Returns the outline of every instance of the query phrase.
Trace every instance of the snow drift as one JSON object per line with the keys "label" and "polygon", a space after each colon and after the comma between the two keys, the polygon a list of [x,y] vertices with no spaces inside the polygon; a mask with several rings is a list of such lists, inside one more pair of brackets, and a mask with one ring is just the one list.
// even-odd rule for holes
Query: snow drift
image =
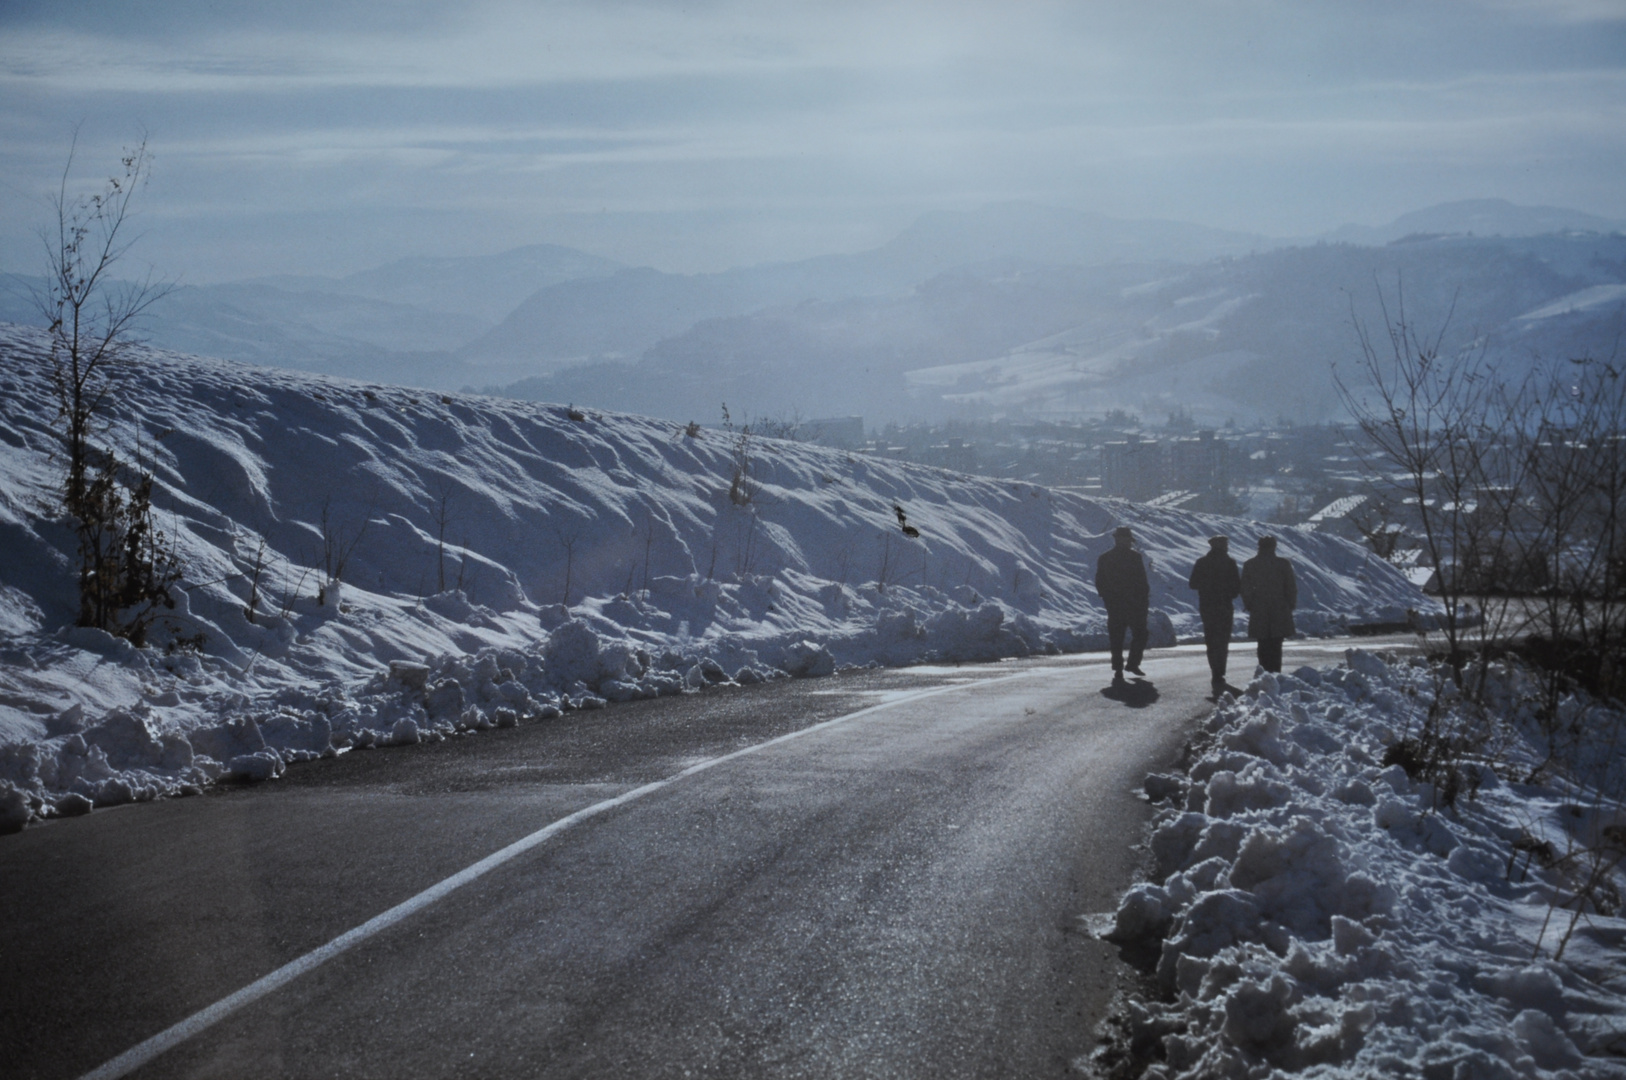
{"label": "snow drift", "polygon": [[[1129,1003],[1125,1021],[1149,1079],[1303,1075],[1319,1077],[1626,1077],[1626,924],[1620,904],[1626,871],[1619,863],[1626,809],[1617,802],[1626,767],[1612,739],[1598,738],[1609,754],[1575,776],[1519,783],[1548,757],[1535,720],[1533,682],[1519,667],[1496,666],[1485,697],[1511,739],[1470,759],[1478,789],[1449,804],[1431,784],[1383,762],[1386,748],[1419,729],[1430,707],[1464,707],[1453,685],[1419,657],[1407,662],[1350,649],[1342,667],[1259,677],[1210,715],[1186,774],[1148,778],[1147,795],[1165,803],[1150,839],[1154,876],[1126,893],[1104,937],[1155,953],[1164,1000]],[[1570,696],[1561,707],[1567,722],[1586,710],[1596,731],[1621,731],[1619,712]]]}
{"label": "snow drift", "polygon": [[[644,418],[478,396],[433,394],[150,351],[127,366],[109,411],[109,439],[153,469],[157,516],[188,570],[169,626],[144,650],[95,630],[74,627],[74,534],[45,510],[62,470],[43,334],[0,323],[0,634],[0,780],[11,821],[192,788],[227,775],[276,776],[286,763],[357,746],[408,742],[729,681],[828,674],[842,665],[970,660],[1104,646],[1104,617],[1089,579],[1115,525],[1130,522],[1151,559],[1155,646],[1198,631],[1186,574],[1213,531],[1226,530],[1242,549],[1263,527],[783,442]],[[1424,600],[1398,573],[1346,541],[1288,531],[1281,549],[1299,568],[1302,629],[1317,633],[1353,619],[1388,621]],[[201,633],[201,652],[165,647]],[[900,509],[919,536],[900,531]]]}

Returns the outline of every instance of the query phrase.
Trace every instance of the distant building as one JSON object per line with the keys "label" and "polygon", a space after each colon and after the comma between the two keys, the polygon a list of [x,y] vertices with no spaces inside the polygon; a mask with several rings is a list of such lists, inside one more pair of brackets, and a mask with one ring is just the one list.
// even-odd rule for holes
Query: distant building
{"label": "distant building", "polygon": [[1196,437],[1173,439],[1169,445],[1169,480],[1170,486],[1205,494],[1224,494],[1230,490],[1230,447],[1225,441],[1218,439],[1213,430],[1203,430]]}
{"label": "distant building", "polygon": [[1143,439],[1138,433],[1130,432],[1123,441],[1114,441],[1103,444],[1101,451],[1101,465],[1102,487],[1105,494],[1141,501],[1154,497],[1165,489],[1163,462],[1160,445],[1154,440]]}
{"label": "distant building", "polygon": [[1108,441],[1101,446],[1101,484],[1103,493],[1141,501],[1164,498],[1179,499],[1179,505],[1200,500],[1206,503],[1228,494],[1231,488],[1230,446],[1210,429],[1191,437],[1182,437],[1160,443],[1131,432],[1121,441]]}

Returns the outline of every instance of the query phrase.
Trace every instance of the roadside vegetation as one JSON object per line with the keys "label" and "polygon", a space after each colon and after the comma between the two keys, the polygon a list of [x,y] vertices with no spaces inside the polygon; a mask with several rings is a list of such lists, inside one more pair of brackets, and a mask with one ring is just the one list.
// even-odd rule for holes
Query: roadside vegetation
{"label": "roadside vegetation", "polygon": [[1444,330],[1421,334],[1397,296],[1376,333],[1357,320],[1360,362],[1336,384],[1363,437],[1356,443],[1370,476],[1368,542],[1378,557],[1427,572],[1440,610],[1416,617],[1421,656],[1348,652],[1342,666],[1256,677],[1239,697],[1226,696],[1187,747],[1178,775],[1148,777],[1148,799],[1162,804],[1151,835],[1151,879],[1132,888],[1101,933],[1148,973],[1145,992],[1110,1019],[1090,1066],[1100,1075],[1161,1078],[1261,1075],[1619,1076],[1626,1054],[1623,896],[1626,892],[1626,589],[1626,379],[1616,353],[1540,360],[1509,381],[1481,341],[1460,352],[1443,351]]}
{"label": "roadside vegetation", "polygon": [[141,646],[164,611],[176,607],[171,589],[182,580],[182,560],[152,515],[153,476],[143,465],[140,444],[121,458],[107,413],[110,398],[117,393],[123,368],[132,362],[136,325],[146,311],[169,292],[169,286],[148,276],[138,281],[114,279],[114,269],[129,252],[132,199],[149,175],[151,159],[144,142],[125,152],[115,172],[98,191],[72,195],[74,154],[70,151],[53,205],[54,219],[42,233],[48,277],[33,299],[48,328],[50,377],[65,460],[61,486],[48,501],[50,510],[69,519],[78,539],[78,625],[102,630]]}

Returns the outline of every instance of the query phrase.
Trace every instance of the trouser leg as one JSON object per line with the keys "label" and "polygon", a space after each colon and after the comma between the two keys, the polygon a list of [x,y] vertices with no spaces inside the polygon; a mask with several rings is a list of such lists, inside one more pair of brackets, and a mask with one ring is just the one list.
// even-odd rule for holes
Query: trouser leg
{"label": "trouser leg", "polygon": [[1204,634],[1206,653],[1212,677],[1217,680],[1221,680],[1225,677],[1228,657],[1229,633],[1219,633],[1216,629],[1205,625]]}
{"label": "trouser leg", "polygon": [[1128,661],[1128,666],[1132,668],[1139,668],[1149,637],[1149,628],[1145,625],[1139,625],[1132,628],[1132,630]]}
{"label": "trouser leg", "polygon": [[1228,651],[1233,622],[1230,610],[1203,614],[1204,639],[1207,657],[1213,679],[1221,682],[1225,678],[1228,659]]}
{"label": "trouser leg", "polygon": [[1259,639],[1258,650],[1258,662],[1266,671],[1280,673],[1282,664],[1283,638],[1276,637]]}
{"label": "trouser leg", "polygon": [[1125,635],[1129,628],[1128,620],[1120,616],[1116,616],[1109,612],[1107,620],[1107,628],[1112,668],[1115,673],[1123,671],[1123,648]]}

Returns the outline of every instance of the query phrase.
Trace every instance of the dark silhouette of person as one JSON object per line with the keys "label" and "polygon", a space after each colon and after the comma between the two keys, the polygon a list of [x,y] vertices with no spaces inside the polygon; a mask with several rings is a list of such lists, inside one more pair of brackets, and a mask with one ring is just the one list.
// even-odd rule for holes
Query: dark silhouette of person
{"label": "dark silhouette of person", "polygon": [[1229,645],[1234,623],[1234,601],[1240,595],[1241,585],[1237,562],[1228,555],[1228,537],[1220,535],[1209,538],[1210,550],[1196,561],[1188,582],[1189,586],[1198,593],[1198,604],[1207,656],[1211,672],[1211,685],[1217,691],[1227,687],[1225,679]]}
{"label": "dark silhouette of person", "polygon": [[[1123,683],[1123,670],[1144,677],[1140,664],[1148,639],[1149,585],[1142,556],[1132,548],[1133,534],[1128,526],[1120,526],[1114,532],[1114,547],[1098,557],[1095,586],[1107,611],[1107,624],[1114,684]],[[1124,663],[1123,646],[1126,633],[1130,636],[1128,662]]]}
{"label": "dark silhouette of person", "polygon": [[1281,672],[1283,640],[1296,632],[1292,612],[1296,606],[1297,590],[1294,572],[1290,562],[1276,554],[1276,537],[1260,536],[1258,543],[1258,554],[1244,563],[1241,573],[1240,593],[1243,604],[1249,614],[1249,635],[1258,642],[1258,662],[1267,672]]}

